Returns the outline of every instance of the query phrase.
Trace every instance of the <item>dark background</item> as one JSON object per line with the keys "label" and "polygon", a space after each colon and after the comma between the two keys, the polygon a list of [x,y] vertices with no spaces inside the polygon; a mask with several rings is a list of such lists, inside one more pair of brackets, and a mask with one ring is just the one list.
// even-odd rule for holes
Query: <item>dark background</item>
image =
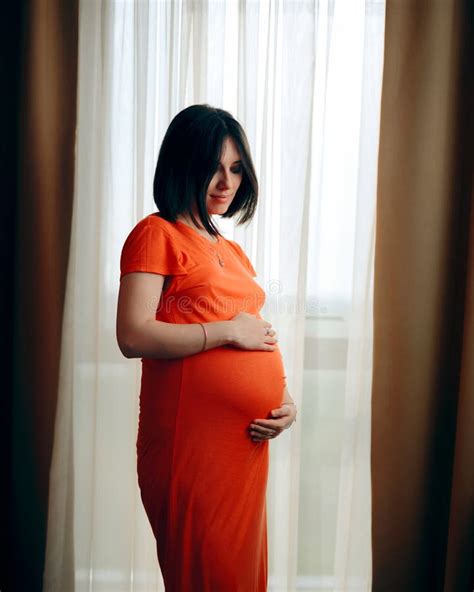
{"label": "dark background", "polygon": [[[14,590],[12,583],[12,573],[15,568],[16,560],[21,552],[20,533],[15,532],[15,515],[22,510],[15,502],[13,480],[21,479],[23,487],[28,488],[28,474],[34,467],[27,467],[22,475],[13,475],[12,466],[12,434],[13,352],[13,329],[15,249],[15,231],[17,224],[17,210],[18,194],[17,171],[19,144],[19,90],[22,58],[21,51],[22,20],[24,12],[24,2],[7,2],[8,14],[4,12],[0,19],[1,69],[2,89],[1,98],[1,174],[2,200],[0,224],[0,247],[2,286],[0,293],[0,328],[2,389],[0,415],[0,447],[2,479],[3,483],[0,487],[0,535],[1,539],[0,558],[1,565],[0,580],[0,590],[5,591]],[[35,584],[40,568],[39,557],[32,555],[30,567],[25,574],[25,590],[34,590],[39,589]],[[41,537],[37,523],[32,525],[28,532],[23,533],[23,537],[30,537],[33,541]]]}

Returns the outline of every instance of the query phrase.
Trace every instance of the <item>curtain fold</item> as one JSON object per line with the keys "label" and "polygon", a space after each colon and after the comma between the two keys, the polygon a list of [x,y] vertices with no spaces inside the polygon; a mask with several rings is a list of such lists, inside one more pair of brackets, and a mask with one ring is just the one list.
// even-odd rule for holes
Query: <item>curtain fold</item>
{"label": "curtain fold", "polygon": [[9,421],[11,473],[10,498],[8,502],[10,543],[8,551],[8,578],[2,590],[41,591],[42,587],[50,488],[49,481],[58,390],[59,361],[69,247],[73,194],[76,120],[77,36],[78,17],[77,2],[57,0],[49,2],[37,0],[19,3],[17,14],[21,18],[19,34],[20,42],[18,103],[9,115],[18,127],[16,163],[17,189],[16,217],[9,231],[14,242],[15,261],[13,282],[8,285],[12,295],[13,310],[3,311],[13,318],[12,371],[12,394]]}
{"label": "curtain fold", "polygon": [[374,302],[374,356],[372,406],[373,583],[374,591],[421,591],[467,592],[473,589],[472,567],[474,530],[474,454],[471,429],[474,424],[473,335],[473,126],[473,5],[467,2],[387,3],[386,34],[378,182]]}

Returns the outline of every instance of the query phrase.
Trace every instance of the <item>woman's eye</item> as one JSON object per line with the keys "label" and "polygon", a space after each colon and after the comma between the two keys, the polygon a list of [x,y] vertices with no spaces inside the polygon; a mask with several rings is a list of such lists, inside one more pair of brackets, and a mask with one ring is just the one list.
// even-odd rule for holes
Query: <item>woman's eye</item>
{"label": "woman's eye", "polygon": [[[243,170],[243,169],[242,165],[240,165],[236,167],[230,170],[234,174],[241,174]],[[219,166],[216,166],[213,171],[213,175],[216,175],[219,171]]]}

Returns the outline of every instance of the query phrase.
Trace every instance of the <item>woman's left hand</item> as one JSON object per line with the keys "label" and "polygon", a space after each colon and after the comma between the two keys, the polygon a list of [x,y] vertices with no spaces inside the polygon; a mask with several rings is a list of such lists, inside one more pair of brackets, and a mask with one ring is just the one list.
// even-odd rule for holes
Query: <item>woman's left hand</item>
{"label": "woman's left hand", "polygon": [[279,408],[272,410],[271,414],[274,419],[256,419],[249,425],[249,431],[251,439],[256,442],[275,438],[277,436],[284,430],[289,428],[295,420],[297,412],[296,406],[293,404],[284,403]]}

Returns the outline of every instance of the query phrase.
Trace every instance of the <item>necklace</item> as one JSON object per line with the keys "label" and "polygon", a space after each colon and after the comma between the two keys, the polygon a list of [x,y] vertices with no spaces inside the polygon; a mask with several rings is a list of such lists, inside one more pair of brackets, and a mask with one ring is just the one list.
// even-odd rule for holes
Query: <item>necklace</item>
{"label": "necklace", "polygon": [[225,265],[223,260],[220,255],[215,249],[214,251],[217,256],[220,266],[223,267]]}
{"label": "necklace", "polygon": [[206,242],[210,243],[210,252],[214,254],[217,258],[220,266],[224,267],[225,264],[223,259],[219,252],[212,244],[220,245],[221,243],[220,239],[218,238],[215,242],[205,238],[201,233],[197,233],[200,234],[206,241]]}
{"label": "necklace", "polygon": [[[220,240],[218,237],[216,241],[209,240],[211,239],[205,237],[203,233],[202,233],[196,228],[188,223],[183,222],[180,220],[177,221],[182,224],[200,236],[209,244],[210,248],[210,252],[214,254],[217,258],[220,266],[223,267],[226,265],[222,257],[215,247],[211,246],[213,244],[220,244]],[[210,235],[206,233],[207,237]]]}

